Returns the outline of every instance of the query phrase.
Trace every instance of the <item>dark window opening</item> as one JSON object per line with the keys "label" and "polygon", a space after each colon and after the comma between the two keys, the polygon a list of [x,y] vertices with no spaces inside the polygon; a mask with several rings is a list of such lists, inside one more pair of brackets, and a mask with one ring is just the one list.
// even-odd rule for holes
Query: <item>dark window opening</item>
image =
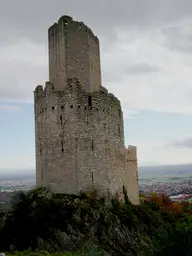
{"label": "dark window opening", "polygon": [[62,115],[60,115],[60,120],[62,124],[63,118],[62,120]]}
{"label": "dark window opening", "polygon": [[92,172],[92,183],[93,181],[93,170]]}
{"label": "dark window opening", "polygon": [[91,106],[92,106],[92,96],[88,96],[88,105]]}
{"label": "dark window opening", "polygon": [[78,107],[80,110],[80,105]]}
{"label": "dark window opening", "polygon": [[64,152],[63,141],[61,141],[61,148],[62,154]]}
{"label": "dark window opening", "polygon": [[84,108],[86,111],[86,106]]}
{"label": "dark window opening", "polygon": [[94,143],[92,138],[92,150],[94,150]]}
{"label": "dark window opening", "polygon": [[97,110],[98,112],[98,108],[96,108]]}
{"label": "dark window opening", "polygon": [[52,106],[52,110],[54,110],[54,106]]}
{"label": "dark window opening", "polygon": [[64,106],[61,106],[61,109],[64,109]]}
{"label": "dark window opening", "polygon": [[118,126],[118,132],[120,136],[120,126]]}
{"label": "dark window opening", "polygon": [[42,150],[40,148],[40,154],[42,154]]}
{"label": "dark window opening", "polygon": [[82,68],[82,72],[84,69],[85,68]]}
{"label": "dark window opening", "polygon": [[73,108],[73,105],[69,106],[72,108]]}

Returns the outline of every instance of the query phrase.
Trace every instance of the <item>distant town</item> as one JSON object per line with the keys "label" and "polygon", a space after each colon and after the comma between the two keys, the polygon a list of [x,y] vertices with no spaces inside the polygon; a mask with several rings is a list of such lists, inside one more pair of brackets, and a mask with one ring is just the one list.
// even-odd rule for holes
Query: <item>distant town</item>
{"label": "distant town", "polygon": [[[139,186],[140,194],[146,197],[150,197],[153,193],[162,194],[166,195],[170,197],[172,201],[187,201],[192,202],[192,164],[188,165],[166,166],[150,167],[139,167]],[[8,205],[13,195],[20,191],[27,191],[35,187],[35,172],[25,172],[21,173],[17,172],[19,173],[0,174],[0,208]]]}

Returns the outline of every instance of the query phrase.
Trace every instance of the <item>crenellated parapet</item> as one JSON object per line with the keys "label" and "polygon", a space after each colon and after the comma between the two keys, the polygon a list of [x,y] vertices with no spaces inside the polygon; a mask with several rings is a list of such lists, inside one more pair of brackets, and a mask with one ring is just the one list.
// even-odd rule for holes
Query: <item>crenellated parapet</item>
{"label": "crenellated parapet", "polygon": [[137,161],[137,147],[135,146],[129,145],[127,149],[126,150],[126,156],[128,161]]}

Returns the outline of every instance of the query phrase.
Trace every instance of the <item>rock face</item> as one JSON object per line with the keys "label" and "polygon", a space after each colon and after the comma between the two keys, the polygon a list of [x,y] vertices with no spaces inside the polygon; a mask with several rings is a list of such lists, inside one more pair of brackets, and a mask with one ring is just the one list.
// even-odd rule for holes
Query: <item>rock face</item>
{"label": "rock face", "polygon": [[45,87],[41,86],[37,86],[34,92],[35,112],[36,154],[36,180],[37,186],[50,186],[52,190],[57,193],[74,193],[74,194],[95,188],[107,197],[114,194],[122,195],[123,186],[126,188],[131,202],[135,204],[139,204],[139,199],[137,169],[137,158],[136,147],[130,146],[126,149],[124,143],[124,134],[123,115],[120,102],[113,94],[109,93],[101,84],[101,79],[99,45],[99,40],[88,27],[81,22],[77,22],[67,16],[62,16],[49,30],[49,78],[50,82],[46,82]]}

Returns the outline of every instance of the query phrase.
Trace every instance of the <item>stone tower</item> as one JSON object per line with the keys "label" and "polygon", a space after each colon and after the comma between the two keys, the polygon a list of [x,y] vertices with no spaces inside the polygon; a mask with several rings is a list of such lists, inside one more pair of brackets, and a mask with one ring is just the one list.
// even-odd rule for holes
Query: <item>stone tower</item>
{"label": "stone tower", "polygon": [[45,87],[41,86],[37,86],[34,92],[35,114],[36,156],[36,182],[37,186],[50,186],[53,191],[57,193],[77,193],[95,188],[102,194],[109,195],[122,194],[123,186],[127,189],[130,200],[135,204],[139,203],[137,168],[137,158],[136,147],[130,146],[126,149],[124,143],[124,134],[123,115],[120,102],[113,94],[109,93],[101,84],[100,56],[99,51],[99,40],[88,27],[81,22],[74,21],[71,17],[62,16],[59,21],[49,28],[48,32],[49,38],[49,82],[46,82]]}
{"label": "stone tower", "polygon": [[49,28],[48,33],[49,41],[49,80],[58,88],[63,89],[67,87],[67,78],[77,77],[79,81],[82,85],[83,89],[90,92],[92,91],[99,90],[99,86],[101,85],[100,57],[99,48],[99,40],[93,33],[90,29],[81,22],[80,23],[75,21],[69,16],[64,16],[59,19],[59,21]]}

